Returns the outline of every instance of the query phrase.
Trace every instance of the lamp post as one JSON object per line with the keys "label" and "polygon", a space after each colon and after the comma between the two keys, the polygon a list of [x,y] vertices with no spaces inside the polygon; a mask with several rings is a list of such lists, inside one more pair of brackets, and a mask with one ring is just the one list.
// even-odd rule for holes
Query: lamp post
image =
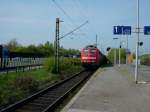
{"label": "lamp post", "polygon": [[128,64],[128,34],[127,36],[127,41],[126,46],[127,44],[126,49],[126,64]]}
{"label": "lamp post", "polygon": [[135,82],[138,83],[138,62],[139,48],[139,32],[140,34],[139,29],[140,31],[139,24],[139,0],[137,0],[137,26],[136,30],[137,28],[137,33],[136,46],[136,56],[135,69]]}
{"label": "lamp post", "polygon": [[[114,66],[116,63],[116,58],[117,60],[116,55],[117,57],[116,53],[116,49],[115,47],[114,59]],[[117,40],[119,38],[113,38],[113,40]]]}
{"label": "lamp post", "polygon": [[121,60],[121,52],[122,44],[124,44],[124,41],[121,41],[119,47],[119,66],[120,68]]}
{"label": "lamp post", "polygon": [[120,41],[119,50],[119,65],[117,66],[121,67],[120,66],[121,54],[121,43]]}

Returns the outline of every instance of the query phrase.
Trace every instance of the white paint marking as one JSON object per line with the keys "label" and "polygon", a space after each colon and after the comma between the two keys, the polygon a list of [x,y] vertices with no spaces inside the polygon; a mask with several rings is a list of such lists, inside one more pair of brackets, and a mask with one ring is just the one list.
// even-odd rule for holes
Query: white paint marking
{"label": "white paint marking", "polygon": [[96,57],[82,57],[82,59],[96,59]]}

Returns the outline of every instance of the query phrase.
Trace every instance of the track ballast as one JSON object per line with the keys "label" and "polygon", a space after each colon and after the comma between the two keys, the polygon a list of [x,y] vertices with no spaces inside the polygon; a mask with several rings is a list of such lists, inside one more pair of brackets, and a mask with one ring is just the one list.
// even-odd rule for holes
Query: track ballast
{"label": "track ballast", "polygon": [[53,112],[63,99],[74,89],[84,81],[90,76],[91,76],[93,72],[91,71],[83,71],[71,77],[56,84],[41,91],[27,98],[20,101],[15,104],[11,105],[8,107],[0,111],[1,112]]}

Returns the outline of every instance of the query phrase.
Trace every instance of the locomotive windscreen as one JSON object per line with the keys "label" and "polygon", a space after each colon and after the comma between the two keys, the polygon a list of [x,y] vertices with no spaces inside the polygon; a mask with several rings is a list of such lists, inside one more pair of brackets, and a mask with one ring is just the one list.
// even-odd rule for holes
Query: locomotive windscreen
{"label": "locomotive windscreen", "polygon": [[84,53],[88,53],[88,49],[84,49]]}
{"label": "locomotive windscreen", "polygon": [[91,48],[95,48],[97,47],[93,45],[89,45],[84,48],[86,49]]}
{"label": "locomotive windscreen", "polygon": [[91,49],[90,51],[91,53],[95,53],[97,51],[95,49]]}

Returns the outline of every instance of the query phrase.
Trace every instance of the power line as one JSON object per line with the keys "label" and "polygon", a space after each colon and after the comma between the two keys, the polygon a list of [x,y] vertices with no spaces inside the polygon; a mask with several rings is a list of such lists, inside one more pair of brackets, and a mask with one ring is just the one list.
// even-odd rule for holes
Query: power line
{"label": "power line", "polygon": [[[61,16],[62,15],[62,16],[65,15],[68,18],[71,23],[68,22],[65,22],[66,24],[65,24],[62,27],[64,27],[66,30],[69,30],[71,28],[73,29],[73,26],[71,21],[72,21],[71,17],[66,12],[55,0],[52,0],[52,1],[55,4],[56,8],[58,8],[60,12],[61,11],[61,13],[59,12]],[[62,12],[63,12],[63,13]],[[70,18],[70,19],[69,19]],[[68,26],[67,26],[68,25]]]}
{"label": "power line", "polygon": [[83,26],[89,22],[87,21],[85,22],[73,30],[59,38],[59,40],[71,34],[82,27]]}
{"label": "power line", "polygon": [[[52,0],[57,7],[57,8],[59,8],[60,11],[62,11],[64,15],[66,16],[71,23],[69,26],[72,26],[73,25],[75,27],[78,25],[74,24],[74,22],[70,15],[57,3],[56,0]],[[81,32],[81,29],[80,32]],[[72,24],[72,25],[71,25]]]}
{"label": "power line", "polygon": [[[86,12],[85,14],[85,6],[83,9],[83,5],[79,2],[81,1],[77,0],[75,2],[78,6],[80,10],[81,13],[80,14],[82,13],[82,16],[86,17],[84,18],[88,18],[88,20],[92,19],[87,17],[90,17],[88,16]],[[90,29],[94,29],[94,28],[90,21],[89,21],[90,27],[91,25]],[[96,35],[96,30],[95,33]]]}
{"label": "power line", "polygon": [[[84,8],[83,8],[78,0],[72,0],[74,4],[72,5],[74,6],[78,9],[79,13],[77,13],[81,15],[79,16],[81,20],[84,20],[84,18],[87,18],[84,12]],[[87,31],[85,32],[88,32],[88,29],[86,29]],[[89,21],[88,18],[87,20]],[[82,30],[82,29],[81,28],[81,30]]]}
{"label": "power line", "polygon": [[57,7],[64,13],[64,16],[65,14],[70,21],[71,22],[73,23],[73,20],[72,19],[62,7],[54,0],[52,0]]}
{"label": "power line", "polygon": [[[56,8],[58,8],[61,11],[62,14],[64,14],[67,18],[69,20],[69,22],[65,22],[66,24],[63,25],[63,27],[65,27],[66,28],[66,30],[72,28],[73,30],[74,27],[73,24],[72,24],[73,22],[72,22],[73,21],[70,16],[67,13],[56,1],[56,0],[52,0],[53,3],[54,3],[55,6],[56,6]],[[66,24],[68,24],[66,25]],[[69,25],[67,26],[67,25]]]}
{"label": "power line", "polygon": [[86,16],[80,3],[78,0],[73,0],[76,5],[80,11],[80,14],[83,16],[81,17],[88,18]]}

